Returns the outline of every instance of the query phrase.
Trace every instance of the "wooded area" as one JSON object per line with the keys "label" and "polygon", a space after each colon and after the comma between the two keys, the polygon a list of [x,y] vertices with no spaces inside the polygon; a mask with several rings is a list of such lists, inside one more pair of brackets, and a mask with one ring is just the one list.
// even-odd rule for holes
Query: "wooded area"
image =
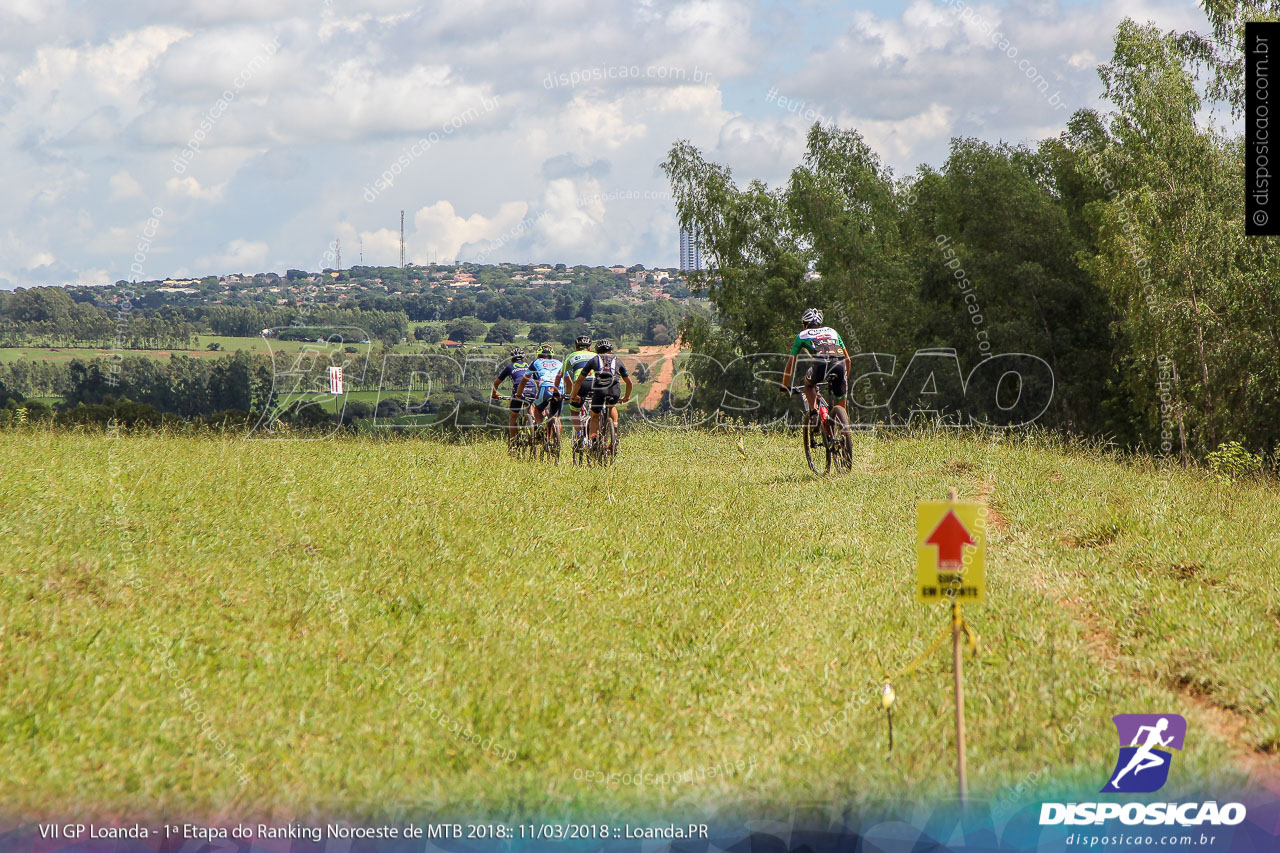
{"label": "wooded area", "polygon": [[[697,377],[713,406],[721,388],[760,388],[738,356],[788,350],[803,308],[817,305],[854,351],[909,355],[929,346],[955,348],[964,373],[998,353],[1029,353],[1053,367],[1054,398],[1040,425],[1154,451],[1198,458],[1232,440],[1260,454],[1274,455],[1280,438],[1280,242],[1244,235],[1243,140],[1218,125],[1240,114],[1243,102],[1240,50],[1244,20],[1264,3],[1208,3],[1213,35],[1165,32],[1127,20],[1116,31],[1114,57],[1099,69],[1111,111],[1078,110],[1061,135],[1030,145],[993,144],[974,139],[954,139],[946,163],[898,180],[856,130],[813,125],[804,159],[784,186],[736,185],[728,167],[708,162],[687,140],[674,144],[665,163],[683,227],[697,227],[715,271],[698,281],[718,311],[718,326],[693,317],[686,323],[685,340],[729,369],[707,363]],[[894,387],[884,376],[867,375],[851,389],[855,422],[861,405],[881,404]],[[937,400],[944,422],[961,424],[960,406],[941,392]],[[760,389],[761,413],[771,416],[785,404]]]}

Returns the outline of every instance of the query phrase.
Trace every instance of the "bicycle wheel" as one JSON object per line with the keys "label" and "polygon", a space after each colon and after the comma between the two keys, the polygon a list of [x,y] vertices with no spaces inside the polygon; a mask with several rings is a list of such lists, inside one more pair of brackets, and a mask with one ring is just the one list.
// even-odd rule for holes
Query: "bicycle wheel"
{"label": "bicycle wheel", "polygon": [[560,456],[560,438],[549,422],[545,430],[544,452],[546,460],[554,464],[558,464]]}
{"label": "bicycle wheel", "polygon": [[531,423],[526,414],[522,415],[518,426],[519,432],[519,440],[520,448],[519,457],[533,459],[536,453],[536,441]]}
{"label": "bicycle wheel", "polygon": [[806,415],[802,426],[802,438],[806,460],[812,471],[819,476],[825,475],[831,464],[830,455],[826,457],[824,466],[820,467],[818,459],[814,452],[813,441],[817,435],[818,425],[810,420],[809,415]]}
{"label": "bicycle wheel", "polygon": [[600,426],[599,440],[600,448],[600,464],[606,467],[616,460],[618,445],[617,431],[610,416],[610,412],[607,409],[603,416],[603,420]]}
{"label": "bicycle wheel", "polygon": [[852,469],[852,451],[851,430],[846,412],[838,407],[833,407],[828,424],[829,435],[827,439],[828,455],[828,468],[833,458],[838,472],[847,472]]}

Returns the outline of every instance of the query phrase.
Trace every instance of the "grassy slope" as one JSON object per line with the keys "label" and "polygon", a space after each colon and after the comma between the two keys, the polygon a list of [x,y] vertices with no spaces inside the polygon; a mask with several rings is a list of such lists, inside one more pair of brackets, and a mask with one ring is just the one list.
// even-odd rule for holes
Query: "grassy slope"
{"label": "grassy slope", "polygon": [[[482,804],[492,812],[614,809],[945,793],[953,787],[948,653],[942,650],[897,683],[896,752],[888,759],[876,688],[885,665],[908,659],[946,624],[911,598],[913,503],[958,485],[962,496],[984,494],[1008,525],[992,534],[988,603],[967,610],[983,638],[979,659],[967,663],[970,788],[991,797],[1035,773],[1042,791],[1069,784],[1097,791],[1115,758],[1114,712],[1181,711],[1191,726],[1171,787],[1232,782],[1280,741],[1275,553],[1280,510],[1274,485],[1221,486],[1198,474],[1113,463],[1093,454],[948,436],[858,440],[855,475],[817,484],[789,439],[749,435],[745,462],[728,436],[652,432],[629,437],[624,460],[608,473],[511,465],[496,442],[453,447],[423,441],[247,442],[236,439],[0,433],[0,729],[0,801],[19,814],[99,810],[304,813],[317,804],[350,813]],[[671,773],[742,760],[755,770],[682,784],[615,785],[576,780],[586,771]],[[453,736],[397,693],[399,687],[516,752],[509,764]],[[251,778],[241,788],[166,672],[166,659]]]}

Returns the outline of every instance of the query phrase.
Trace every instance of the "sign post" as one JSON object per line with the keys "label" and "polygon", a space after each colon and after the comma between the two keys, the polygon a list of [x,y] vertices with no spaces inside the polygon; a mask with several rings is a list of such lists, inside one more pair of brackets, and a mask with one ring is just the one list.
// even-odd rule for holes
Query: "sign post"
{"label": "sign post", "polygon": [[967,796],[963,679],[961,638],[964,628],[961,606],[962,601],[979,602],[985,598],[985,559],[986,545],[984,508],[976,502],[957,502],[955,489],[949,489],[947,501],[928,501],[919,503],[917,509],[917,591],[919,600],[933,604],[950,598],[952,614],[953,662],[957,758],[958,791],[962,806]]}

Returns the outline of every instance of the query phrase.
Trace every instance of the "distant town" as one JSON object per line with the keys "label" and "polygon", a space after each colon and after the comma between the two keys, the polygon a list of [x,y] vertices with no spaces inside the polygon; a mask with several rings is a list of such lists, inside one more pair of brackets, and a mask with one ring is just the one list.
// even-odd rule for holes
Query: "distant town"
{"label": "distant town", "polygon": [[202,304],[228,304],[269,303],[284,306],[296,304],[305,296],[327,304],[356,300],[363,294],[405,295],[446,288],[451,290],[492,289],[504,294],[507,289],[606,286],[614,298],[636,302],[652,299],[684,299],[692,295],[685,274],[676,269],[647,268],[642,265],[624,266],[568,266],[564,264],[479,264],[462,263],[449,265],[357,266],[341,270],[327,269],[317,272],[289,269],[283,275],[273,272],[239,273],[135,282],[119,281],[111,286],[77,286],[68,290],[95,294],[95,301],[112,301],[117,294],[132,291],[131,298],[142,298],[150,294],[162,294],[168,298],[150,301],[183,304],[185,296]]}

